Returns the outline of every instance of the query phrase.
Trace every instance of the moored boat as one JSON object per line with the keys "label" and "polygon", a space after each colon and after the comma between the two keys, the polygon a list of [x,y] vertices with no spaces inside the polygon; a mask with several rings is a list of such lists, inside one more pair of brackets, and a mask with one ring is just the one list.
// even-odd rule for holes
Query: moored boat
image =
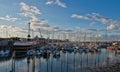
{"label": "moored boat", "polygon": [[9,50],[0,50],[0,57],[5,57],[9,56],[10,52]]}
{"label": "moored boat", "polygon": [[110,50],[117,50],[117,48],[113,46],[109,46],[105,49]]}
{"label": "moored boat", "polygon": [[19,42],[15,42],[13,45],[13,50],[15,50],[17,52],[26,52],[26,51],[31,49],[34,48],[35,48],[36,44],[36,42],[34,41],[28,41],[24,42],[18,41]]}

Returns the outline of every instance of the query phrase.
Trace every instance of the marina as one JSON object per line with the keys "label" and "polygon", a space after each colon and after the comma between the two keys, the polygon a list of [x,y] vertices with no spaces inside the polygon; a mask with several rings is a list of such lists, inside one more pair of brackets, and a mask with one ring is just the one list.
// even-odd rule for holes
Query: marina
{"label": "marina", "polygon": [[[80,72],[93,72],[95,71],[95,68],[103,67],[103,69],[105,69],[104,67],[107,67],[120,62],[120,55],[118,50],[117,52],[114,50],[109,50],[106,48],[100,48],[100,50],[98,51],[94,49],[90,49],[82,47],[77,47],[75,48],[76,45],[66,42],[68,43],[65,43],[61,46],[56,46],[56,45],[52,47],[52,45],[48,45],[43,47],[38,48],[29,50],[27,50],[27,53],[22,53],[22,52],[18,54],[14,52],[18,52],[16,51],[14,51],[7,56],[0,56],[0,71],[5,72]],[[101,72],[103,71],[98,70]],[[93,68],[94,70],[92,70]]]}
{"label": "marina", "polygon": [[119,15],[120,11],[119,6],[120,8],[120,1],[116,0],[117,1],[109,0],[110,1],[102,0],[10,0],[12,1],[4,0],[0,0],[0,72],[120,72],[120,17]]}

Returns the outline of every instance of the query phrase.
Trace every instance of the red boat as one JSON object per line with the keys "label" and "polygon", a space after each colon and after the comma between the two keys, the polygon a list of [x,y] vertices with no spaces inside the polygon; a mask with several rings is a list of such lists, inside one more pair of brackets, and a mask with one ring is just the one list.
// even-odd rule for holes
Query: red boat
{"label": "red boat", "polygon": [[113,46],[109,46],[105,49],[110,50],[116,50],[117,48]]}

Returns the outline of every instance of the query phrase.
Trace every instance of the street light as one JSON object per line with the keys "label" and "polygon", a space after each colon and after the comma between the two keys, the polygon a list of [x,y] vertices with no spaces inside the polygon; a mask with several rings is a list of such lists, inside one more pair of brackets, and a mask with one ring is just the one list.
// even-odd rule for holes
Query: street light
{"label": "street light", "polygon": [[29,41],[31,36],[30,35],[30,21],[28,24],[28,34],[27,38],[28,36],[28,41]]}

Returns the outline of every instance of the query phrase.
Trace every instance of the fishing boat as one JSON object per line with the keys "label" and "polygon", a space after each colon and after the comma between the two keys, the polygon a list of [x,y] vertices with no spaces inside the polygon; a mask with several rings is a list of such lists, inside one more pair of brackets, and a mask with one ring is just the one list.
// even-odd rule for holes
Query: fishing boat
{"label": "fishing boat", "polygon": [[17,52],[25,52],[33,48],[35,48],[36,44],[36,42],[34,41],[18,41],[17,43],[16,41],[13,45],[13,50],[15,50]]}

